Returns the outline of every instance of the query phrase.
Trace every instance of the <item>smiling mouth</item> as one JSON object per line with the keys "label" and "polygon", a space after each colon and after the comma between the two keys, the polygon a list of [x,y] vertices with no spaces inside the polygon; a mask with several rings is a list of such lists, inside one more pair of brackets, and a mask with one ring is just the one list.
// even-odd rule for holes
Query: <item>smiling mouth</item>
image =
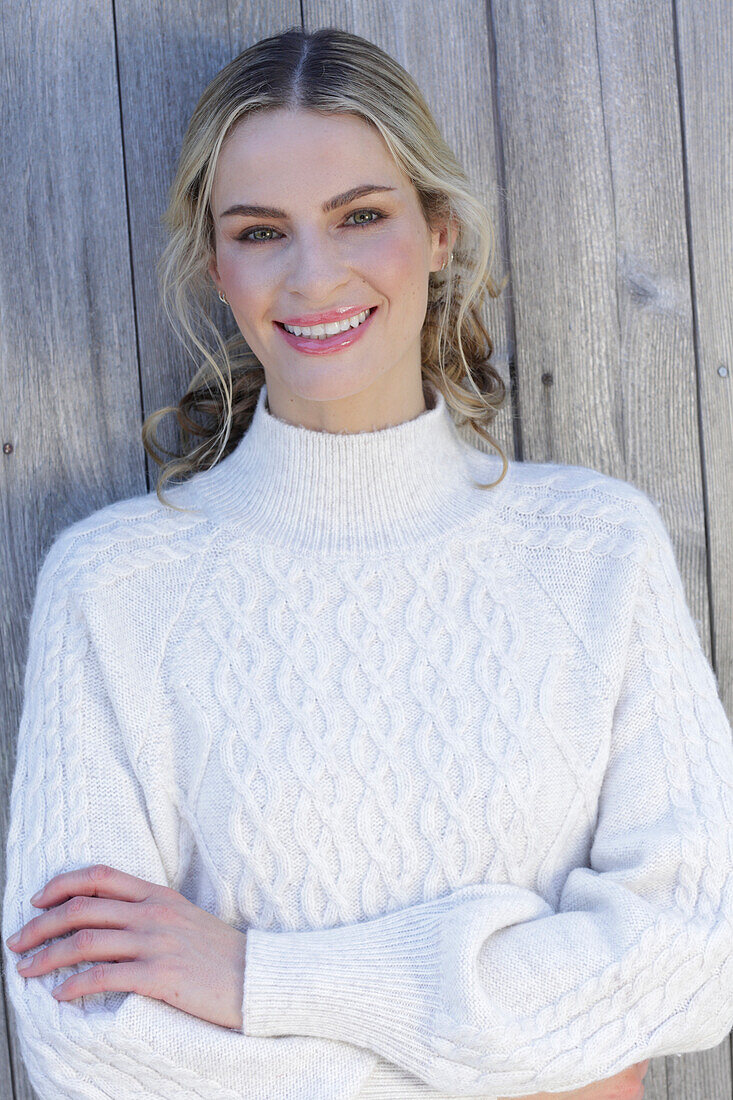
{"label": "smiling mouth", "polygon": [[362,312],[336,322],[325,322],[318,325],[305,326],[287,325],[278,321],[273,322],[279,327],[289,334],[303,339],[320,340],[326,340],[334,336],[343,335],[359,327],[375,312],[377,306],[365,308]]}

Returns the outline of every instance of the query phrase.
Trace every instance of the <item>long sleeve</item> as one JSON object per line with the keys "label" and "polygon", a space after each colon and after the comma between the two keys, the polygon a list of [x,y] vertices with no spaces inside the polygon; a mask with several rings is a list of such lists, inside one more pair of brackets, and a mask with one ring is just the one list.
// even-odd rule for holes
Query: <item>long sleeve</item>
{"label": "long sleeve", "polygon": [[723,1041],[733,1025],[733,754],[731,729],[687,605],[670,538],[653,503],[640,494],[644,551],[629,617],[628,642],[618,686],[589,862],[567,874],[556,911],[537,892],[510,884],[472,884],[441,898],[361,922],[318,930],[278,932],[252,928],[248,936],[243,1003],[244,1033],[258,1036],[294,1034],[335,1038],[365,1046],[434,1087],[456,1095],[490,1094],[505,1097],[578,1088],[648,1058],[707,1049]]}
{"label": "long sleeve", "polygon": [[[240,1031],[217,1026],[155,999],[132,993],[101,993],[58,1003],[50,992],[66,978],[90,966],[88,962],[23,979],[16,971],[17,956],[4,941],[38,912],[29,898],[55,874],[101,861],[155,883],[170,885],[176,869],[166,853],[176,850],[178,821],[167,805],[164,785],[145,791],[137,778],[135,761],[123,739],[83,610],[82,586],[75,578],[71,538],[57,541],[40,572],[30,626],[23,701],[11,798],[2,929],[6,988],[13,1006],[20,1049],[32,1084],[41,1100],[134,1100],[155,1098],[238,1100],[243,1097],[271,1100],[281,1082],[283,1064],[294,1074],[293,1040],[249,1040]],[[301,1050],[296,1069],[305,1081],[323,1082],[323,1097],[349,1096],[374,1059],[342,1044],[313,1041],[311,1049]],[[120,663],[126,659],[121,641]]]}

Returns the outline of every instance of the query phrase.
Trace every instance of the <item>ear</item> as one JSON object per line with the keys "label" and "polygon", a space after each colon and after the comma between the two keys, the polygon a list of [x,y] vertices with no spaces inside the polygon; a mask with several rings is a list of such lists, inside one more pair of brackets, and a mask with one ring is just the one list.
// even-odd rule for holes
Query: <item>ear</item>
{"label": "ear", "polygon": [[212,256],[207,269],[216,287],[217,291],[222,291],[223,289],[222,283],[219,274],[215,256]]}
{"label": "ear", "polygon": [[432,249],[431,271],[439,270],[444,261],[448,259],[454,247],[459,231],[458,223],[450,220],[448,223],[444,223],[435,231],[431,233]]}

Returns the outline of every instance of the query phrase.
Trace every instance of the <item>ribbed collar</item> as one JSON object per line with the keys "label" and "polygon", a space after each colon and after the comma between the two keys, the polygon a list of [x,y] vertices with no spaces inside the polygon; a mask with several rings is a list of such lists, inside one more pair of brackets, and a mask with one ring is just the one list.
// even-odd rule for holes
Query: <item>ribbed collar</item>
{"label": "ribbed collar", "polygon": [[[275,544],[297,551],[350,556],[387,551],[418,543],[462,524],[487,503],[494,490],[474,489],[469,454],[481,453],[464,442],[458,434],[442,393],[426,382],[426,397],[434,403],[416,417],[387,428],[353,433],[333,433],[291,424],[273,415],[267,406],[267,387],[263,384],[251,423],[233,451],[209,470],[202,471],[168,494],[175,503],[195,507],[220,524],[235,526],[255,542]],[[493,482],[502,470],[500,456],[483,454],[482,479]]]}

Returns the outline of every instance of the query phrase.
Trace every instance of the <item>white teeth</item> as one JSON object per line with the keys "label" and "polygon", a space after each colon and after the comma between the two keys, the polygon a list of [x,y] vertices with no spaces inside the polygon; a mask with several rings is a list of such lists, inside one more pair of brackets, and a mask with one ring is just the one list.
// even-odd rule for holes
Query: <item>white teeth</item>
{"label": "white teeth", "polygon": [[359,314],[339,322],[332,322],[309,327],[290,326],[283,324],[284,329],[293,334],[322,339],[340,332],[344,332],[351,328],[355,328],[369,316],[372,310],[368,309]]}

